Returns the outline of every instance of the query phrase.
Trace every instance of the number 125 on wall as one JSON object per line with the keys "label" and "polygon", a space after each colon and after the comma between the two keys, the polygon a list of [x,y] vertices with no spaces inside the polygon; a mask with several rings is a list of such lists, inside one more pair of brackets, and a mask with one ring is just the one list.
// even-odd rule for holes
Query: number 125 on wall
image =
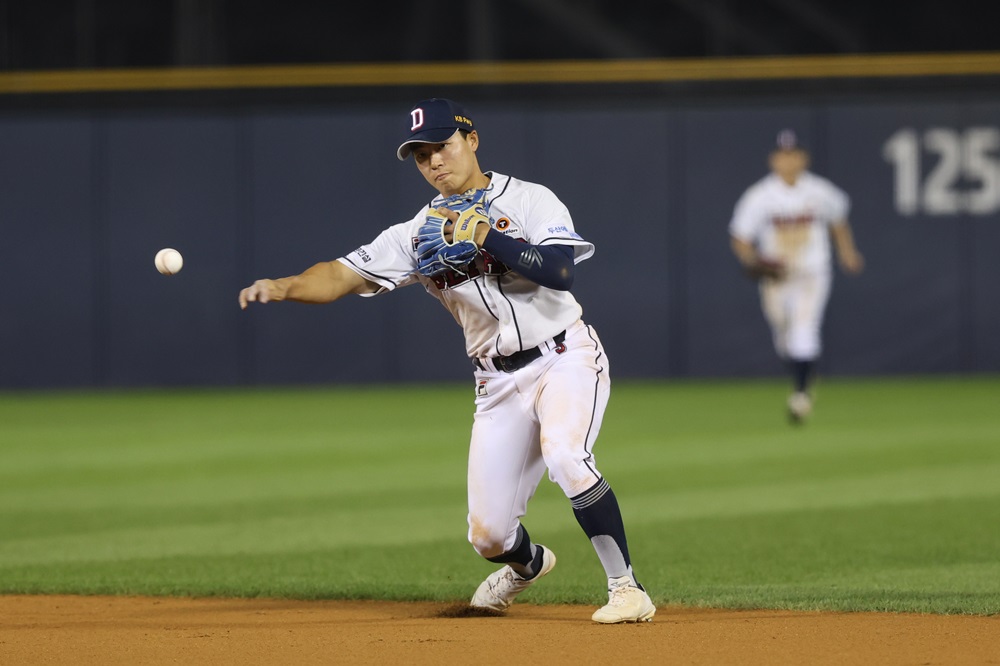
{"label": "number 125 on wall", "polygon": [[[1000,129],[993,127],[973,127],[962,130],[938,127],[920,131],[910,128],[900,129],[883,144],[883,157],[894,166],[894,201],[897,212],[905,217],[919,214],[934,215],[952,215],[956,214],[987,215],[997,212],[1000,208]],[[924,160],[929,160],[930,167],[925,175],[922,165]]]}

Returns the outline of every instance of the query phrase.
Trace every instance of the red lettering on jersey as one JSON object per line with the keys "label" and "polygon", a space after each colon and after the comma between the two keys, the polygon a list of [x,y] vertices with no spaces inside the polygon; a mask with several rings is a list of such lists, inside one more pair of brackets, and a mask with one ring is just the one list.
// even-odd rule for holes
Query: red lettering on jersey
{"label": "red lettering on jersey", "polygon": [[781,215],[772,216],[771,221],[774,226],[780,228],[785,227],[806,226],[810,224],[815,220],[811,213],[804,213],[796,216],[779,216]]}
{"label": "red lettering on jersey", "polygon": [[450,289],[466,282],[485,275],[494,276],[500,276],[510,272],[510,268],[498,260],[485,250],[481,250],[475,261],[468,265],[465,272],[449,270],[431,278],[436,287],[440,290]]}
{"label": "red lettering on jersey", "polygon": [[499,276],[508,273],[511,269],[505,264],[497,259],[491,254],[485,250],[481,250],[480,254],[483,264],[483,270],[486,275]]}

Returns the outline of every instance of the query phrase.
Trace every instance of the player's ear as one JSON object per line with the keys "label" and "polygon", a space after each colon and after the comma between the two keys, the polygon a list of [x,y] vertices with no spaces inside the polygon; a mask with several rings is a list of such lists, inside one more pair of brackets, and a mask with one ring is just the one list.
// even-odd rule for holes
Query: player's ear
{"label": "player's ear", "polygon": [[474,152],[478,149],[479,141],[478,133],[474,130],[471,130],[466,137],[466,140],[470,147],[473,152]]}

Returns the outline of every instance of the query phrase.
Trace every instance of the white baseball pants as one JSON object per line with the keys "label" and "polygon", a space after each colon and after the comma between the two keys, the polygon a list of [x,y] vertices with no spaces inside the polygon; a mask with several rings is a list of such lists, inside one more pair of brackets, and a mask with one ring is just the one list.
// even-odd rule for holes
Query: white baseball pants
{"label": "white baseball pants", "polygon": [[476,408],[468,461],[469,540],[477,552],[485,558],[500,556],[514,547],[521,519],[547,468],[550,480],[558,484],[567,497],[573,497],[589,489],[602,478],[594,462],[593,449],[610,395],[609,363],[595,330],[579,321],[567,329],[566,339],[561,347],[550,340],[542,345],[543,357],[512,373],[478,370],[475,375],[477,386]]}
{"label": "white baseball pants", "polygon": [[783,280],[762,280],[760,288],[762,308],[772,333],[775,350],[781,359],[808,361],[817,359],[822,352],[821,331],[822,323],[831,288],[832,276],[830,272],[794,274]]}

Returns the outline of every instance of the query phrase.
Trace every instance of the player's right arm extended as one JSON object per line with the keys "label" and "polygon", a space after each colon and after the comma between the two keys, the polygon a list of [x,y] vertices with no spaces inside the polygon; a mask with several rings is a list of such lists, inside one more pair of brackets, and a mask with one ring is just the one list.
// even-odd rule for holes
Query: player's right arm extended
{"label": "player's right arm extended", "polygon": [[240,308],[245,309],[250,302],[266,303],[287,300],[304,303],[322,304],[332,302],[346,295],[368,293],[378,290],[378,285],[369,281],[338,261],[319,262],[301,274],[277,279],[262,279],[243,289],[239,295]]}

